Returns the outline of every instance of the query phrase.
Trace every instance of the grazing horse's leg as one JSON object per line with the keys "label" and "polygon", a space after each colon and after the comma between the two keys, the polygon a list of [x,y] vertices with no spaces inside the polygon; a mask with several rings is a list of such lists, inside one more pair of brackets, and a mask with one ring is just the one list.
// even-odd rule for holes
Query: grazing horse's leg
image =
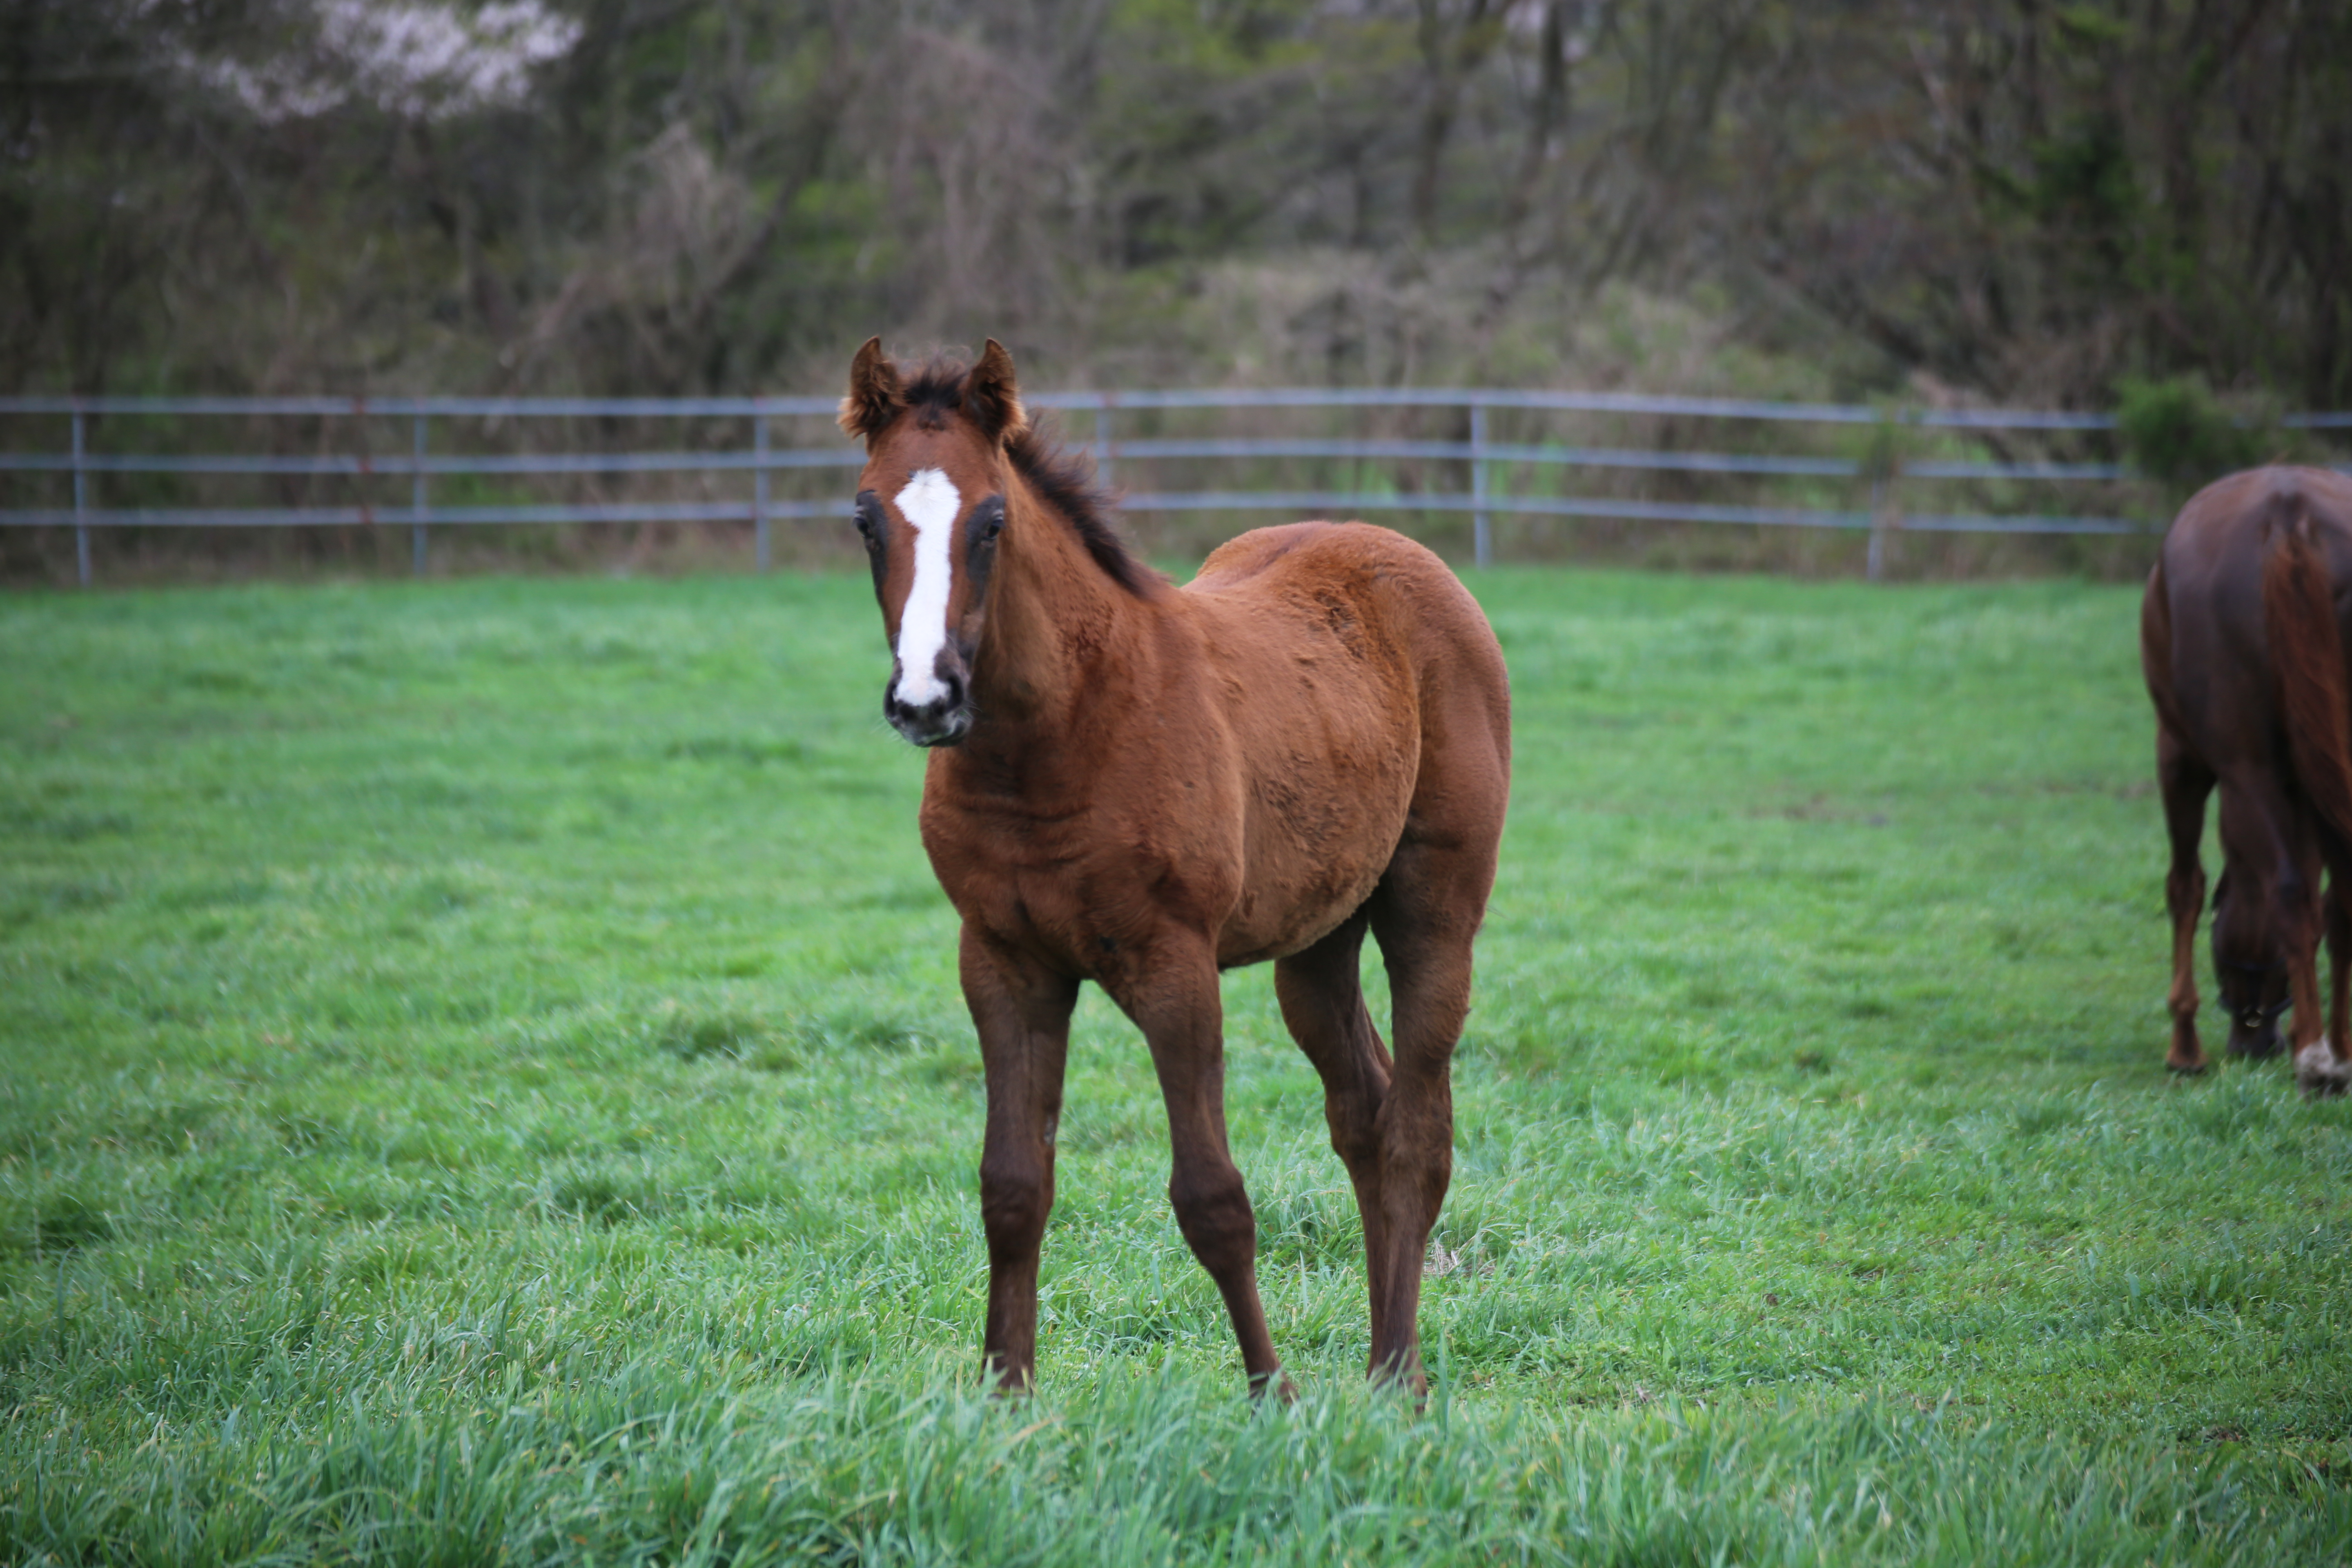
{"label": "grazing horse's leg", "polygon": [[1391,1083],[1391,1061],[1363,1001],[1359,962],[1370,910],[1361,910],[1313,946],[1276,963],[1275,984],[1286,1026],[1323,1080],[1331,1144],[1349,1170],[1363,1225],[1373,1344],[1382,1343],[1388,1294],[1380,1284],[1389,1258],[1381,1189],[1378,1117]]}
{"label": "grazing horse's leg", "polygon": [[1230,1155],[1224,1115],[1221,989],[1213,950],[1207,942],[1164,941],[1136,971],[1133,981],[1105,985],[1143,1033],[1161,1087],[1170,1123],[1171,1152],[1171,1200],[1182,1235],[1224,1300],[1254,1393],[1273,1386],[1286,1395],[1255,1279],[1255,1219],[1242,1176]]}
{"label": "grazing horse's leg", "polygon": [[2330,962],[2330,1005],[2327,1037],[2337,1061],[2352,1061],[2352,1039],[2347,1039],[2347,1024],[2352,1022],[2352,997],[2347,997],[2347,975],[2352,973],[2352,908],[2347,908],[2347,900],[2352,900],[2352,890],[2331,876],[2326,896],[2326,941]]}
{"label": "grazing horse's leg", "polygon": [[2177,733],[2160,720],[2158,739],[2158,773],[2171,848],[2171,862],[2166,880],[2167,904],[2173,928],[2173,976],[2168,1000],[2173,1021],[2172,1040],[2166,1065],[2175,1072],[2200,1073],[2208,1067],[2195,1023],[2200,999],[2195,979],[2195,932],[2205,901],[2207,883],[2200,855],[2207,801],[2214,786],[2214,775]]}
{"label": "grazing horse's leg", "polygon": [[980,1038],[986,1077],[987,1117],[981,1175],[982,1212],[990,1257],[989,1302],[983,1344],[985,1363],[1008,1391],[1023,1390],[1034,1381],[1039,1248],[1053,1202],[1055,1132],[1063,1094],[1068,1026],[1077,991],[1076,983],[1040,968],[1022,955],[990,942],[965,925],[959,956],[962,988]]}
{"label": "grazing horse's leg", "polygon": [[2304,1050],[2315,1046],[2328,1051],[2327,1016],[2321,998],[2318,971],[2319,952],[2326,911],[2315,877],[2300,919],[2290,931],[2285,942],[2292,1028],[2289,1059],[2300,1062]]}

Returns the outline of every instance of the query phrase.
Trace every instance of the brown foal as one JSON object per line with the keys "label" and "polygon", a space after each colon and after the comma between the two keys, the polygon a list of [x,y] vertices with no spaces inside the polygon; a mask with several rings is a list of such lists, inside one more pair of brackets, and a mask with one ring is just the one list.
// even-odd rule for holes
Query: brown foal
{"label": "brown foal", "polygon": [[[1171,1128],[1171,1197],[1182,1235],[1223,1296],[1253,1388],[1282,1383],[1255,1279],[1255,1224],[1224,1125],[1220,970],[1272,960],[1285,1022],[1322,1078],[1329,1134],[1352,1179],[1366,1237],[1372,1374],[1424,1389],[1416,1322],[1424,1250],[1451,1175],[1450,1062],[1469,1005],[1473,943],[1493,881],[1509,784],[1509,696],[1500,648],[1475,600],[1433,554],[1393,532],[1356,523],[1304,522],[1247,533],[1219,549],[1181,590],[1132,560],[1108,528],[1086,465],[1051,450],[1024,418],[1010,357],[992,339],[975,365],[936,363],[904,379],[874,340],[857,353],[840,423],[868,449],[856,507],[894,658],[885,715],[907,740],[932,748],[920,814],[921,838],[961,921],[960,976],[983,1054],[988,1107],[979,1184],[992,1272],[983,1353],[1007,1389],[1034,1382],[1039,1251],[1050,1208],[1069,1020],[1081,981],[1095,981],[1142,1031]],[[1368,929],[1378,942],[1393,994],[1393,1058],[1370,1018],[1360,985],[1359,948]]]}
{"label": "brown foal", "polygon": [[[2172,851],[2166,894],[2173,928],[2169,1068],[2197,1073],[2208,1065],[2196,1028],[2195,934],[2207,888],[2200,854],[2207,798],[2219,784],[2223,872],[2213,900],[2212,953],[2233,1056],[2269,1057],[2279,1051],[2278,1018],[2291,1005],[2295,1077],[2308,1092],[2342,1092],[2352,1071],[2347,1039],[2347,971],[2352,961],[2352,688],[2347,677],[2347,647],[2352,645],[2352,481],[2324,469],[2274,467],[2229,476],[2191,498],[2169,531],[2143,601],[2142,666],[2158,716],[2158,772]],[[2324,922],[2330,952],[2333,1007],[2322,1025],[2315,954]]]}

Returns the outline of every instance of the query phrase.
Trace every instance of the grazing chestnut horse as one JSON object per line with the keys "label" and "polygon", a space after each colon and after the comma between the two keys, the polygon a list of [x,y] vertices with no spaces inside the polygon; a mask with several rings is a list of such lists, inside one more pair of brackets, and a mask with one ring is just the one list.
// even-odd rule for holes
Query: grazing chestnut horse
{"label": "grazing chestnut horse", "polygon": [[[2212,952],[2233,1056],[2268,1057],[2279,1052],[2278,1016],[2291,1005],[2296,1079],[2309,1092],[2341,1092],[2352,1072],[2347,1033],[2347,973],[2352,959],[2352,684],[2346,674],[2352,640],[2352,481],[2323,469],[2272,467],[2230,476],[2192,497],[2172,526],[2148,584],[2142,615],[2142,666],[2158,718],[2158,769],[2172,851],[2166,896],[2173,927],[2172,1041],[2167,1065],[2179,1071],[2200,1072],[2207,1065],[2195,1026],[2194,936],[2207,886],[2200,857],[2206,798],[2219,782],[2223,871],[2213,900]],[[2330,952],[2333,1006],[2322,1027],[2315,956],[2324,921]]]}
{"label": "grazing chestnut horse", "polygon": [[[1450,1179],[1450,1062],[1470,1001],[1472,946],[1494,879],[1509,778],[1508,692],[1503,658],[1477,604],[1432,552],[1393,532],[1356,523],[1303,522],[1246,533],[1211,554],[1194,583],[1179,590],[1133,560],[1109,531],[1086,465],[1051,450],[1024,417],[1009,354],[992,340],[972,367],[937,362],[903,379],[876,339],[857,353],[839,420],[868,450],[856,506],[895,661],[883,710],[907,740],[931,748],[919,820],[925,849],[962,922],[959,970],[984,1061],[988,1111],[979,1183],[991,1273],[983,1354],[1008,1390],[1034,1382],[1040,1244],[1051,1205],[1068,1026],[1081,981],[1095,981],[1141,1029],[1165,1100],[1173,1153],[1170,1194],[1181,1233],[1223,1297],[1253,1389],[1282,1384],[1255,1278],[1255,1222],[1224,1126],[1220,970],[1272,959],[1285,1022],[1322,1078],[1330,1138],[1351,1175],[1366,1237],[1372,1374],[1423,1389],[1416,1320],[1424,1248]],[[1359,947],[1370,930],[1392,983],[1394,1056],[1382,1045],[1360,990]]]}

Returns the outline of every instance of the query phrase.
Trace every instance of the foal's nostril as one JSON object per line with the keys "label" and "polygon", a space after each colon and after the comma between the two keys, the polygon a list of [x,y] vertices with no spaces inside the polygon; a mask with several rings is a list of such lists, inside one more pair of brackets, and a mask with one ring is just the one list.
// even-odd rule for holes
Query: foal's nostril
{"label": "foal's nostril", "polygon": [[935,669],[931,693],[919,702],[909,702],[902,695],[896,681],[885,693],[884,710],[887,721],[907,740],[922,747],[947,744],[959,741],[971,728],[971,717],[966,702],[967,680],[960,671]]}

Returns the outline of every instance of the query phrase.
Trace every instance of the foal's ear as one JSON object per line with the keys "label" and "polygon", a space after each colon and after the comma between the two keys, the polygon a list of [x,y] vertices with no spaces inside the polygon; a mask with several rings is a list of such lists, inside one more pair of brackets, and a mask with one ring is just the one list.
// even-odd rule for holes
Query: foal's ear
{"label": "foal's ear", "polygon": [[1012,357],[998,341],[989,338],[980,359],[967,374],[961,395],[962,410],[991,441],[1004,441],[1017,437],[1027,429],[1028,421],[1018,394]]}
{"label": "foal's ear", "polygon": [[905,406],[899,378],[894,365],[883,353],[880,337],[870,338],[857,353],[852,366],[849,391],[840,403],[837,420],[845,434],[869,442],[887,426]]}

